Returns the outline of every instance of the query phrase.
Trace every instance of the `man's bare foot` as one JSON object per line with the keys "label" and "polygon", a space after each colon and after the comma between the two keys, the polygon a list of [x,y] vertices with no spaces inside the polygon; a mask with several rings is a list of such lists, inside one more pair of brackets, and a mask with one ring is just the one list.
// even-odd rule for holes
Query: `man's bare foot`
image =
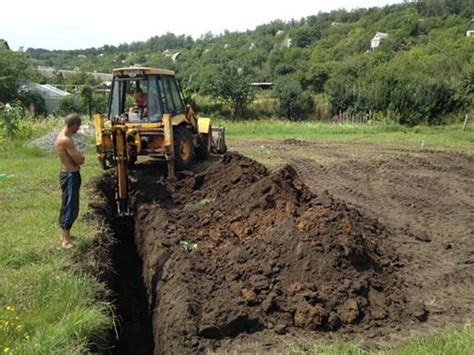
{"label": "man's bare foot", "polygon": [[74,243],[65,241],[63,242],[62,243],[62,248],[67,250],[73,248],[75,246]]}

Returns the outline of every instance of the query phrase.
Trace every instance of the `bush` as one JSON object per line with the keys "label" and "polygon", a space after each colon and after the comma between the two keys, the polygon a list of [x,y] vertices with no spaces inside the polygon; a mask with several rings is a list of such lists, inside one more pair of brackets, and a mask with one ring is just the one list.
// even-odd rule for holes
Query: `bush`
{"label": "bush", "polygon": [[100,113],[104,114],[107,112],[108,106],[108,99],[106,96],[100,95],[94,95],[93,100],[93,109],[94,113]]}
{"label": "bush", "polygon": [[232,119],[233,115],[232,107],[224,102],[213,99],[212,97],[199,95],[194,95],[191,100],[190,104],[192,105],[194,110],[201,116],[209,116],[222,118],[227,119]]}
{"label": "bush", "polygon": [[308,92],[303,90],[299,81],[293,78],[288,77],[277,80],[273,90],[275,96],[278,100],[275,109],[277,115],[291,120],[300,120],[309,116],[313,112],[314,106],[312,95]]}
{"label": "bush", "polygon": [[20,129],[21,120],[23,119],[23,109],[18,105],[13,105],[8,104],[0,106],[0,128],[2,129],[2,133],[8,138],[14,138],[17,134]]}
{"label": "bush", "polygon": [[72,95],[67,95],[69,96],[66,96],[62,99],[56,112],[59,115],[64,116],[71,113],[75,113],[80,111],[80,108],[75,99]]}
{"label": "bush", "polygon": [[46,114],[46,110],[45,101],[38,92],[29,90],[19,92],[19,99],[24,107],[28,109],[33,115],[35,117]]}
{"label": "bush", "polygon": [[251,102],[248,106],[247,113],[248,117],[252,119],[256,119],[269,118],[273,117],[275,113],[275,106],[277,103],[277,99],[270,97],[259,97]]}
{"label": "bush", "polygon": [[241,68],[229,64],[220,66],[213,76],[209,80],[208,86],[206,87],[205,92],[206,93],[213,97],[231,105],[234,112],[234,118],[245,118],[247,113],[247,105],[252,101],[255,96],[255,92],[253,88],[250,84],[252,75],[247,67]]}

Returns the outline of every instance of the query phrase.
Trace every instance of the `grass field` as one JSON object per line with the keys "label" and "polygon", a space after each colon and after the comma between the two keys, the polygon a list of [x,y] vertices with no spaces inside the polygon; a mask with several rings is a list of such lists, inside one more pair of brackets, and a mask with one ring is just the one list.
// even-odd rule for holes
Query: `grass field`
{"label": "grass field", "polygon": [[[95,341],[105,339],[112,323],[109,313],[109,305],[98,300],[103,286],[89,275],[84,274],[71,258],[73,252],[66,252],[60,248],[58,218],[60,199],[58,180],[59,171],[57,158],[52,154],[46,154],[36,149],[24,147],[24,141],[17,141],[3,146],[0,152],[0,173],[4,174],[0,183],[0,219],[1,223],[0,238],[0,352],[23,354],[81,354],[87,351],[89,341],[94,337]],[[98,228],[81,218],[87,208],[88,192],[82,194],[81,215],[72,231],[80,250],[87,249]],[[85,181],[100,173],[95,164],[91,162],[93,156],[90,152],[87,156],[88,162],[83,170]],[[55,125],[51,123],[34,128],[40,134]]]}
{"label": "grass field", "polygon": [[[86,153],[86,163],[82,171],[83,180],[81,212],[72,232],[78,247],[75,251],[65,251],[60,248],[59,233],[57,222],[60,199],[58,180],[58,164],[56,156],[25,146],[29,139],[24,138],[0,145],[0,264],[0,353],[31,354],[79,354],[87,352],[91,339],[105,345],[106,337],[112,326],[111,306],[100,299],[104,287],[91,276],[84,273],[73,261],[73,253],[90,249],[92,239],[100,226],[91,223],[84,218],[88,202],[95,197],[87,187],[89,181],[102,173],[98,167],[92,147]],[[472,131],[459,132],[459,127],[435,128],[406,128],[392,125],[354,126],[342,126],[314,123],[287,123],[279,121],[237,123],[226,121],[227,133],[230,140],[274,139],[345,140],[368,142],[406,143],[417,147],[423,139],[429,148],[474,152],[474,135]],[[442,334],[438,337],[424,340],[418,339],[412,340],[402,348],[373,351],[382,354],[468,354],[474,347],[474,333],[470,327],[464,330]],[[291,352],[296,354],[300,352],[337,354],[341,353],[358,354],[366,353],[356,346],[342,343],[326,346],[309,346],[292,348]],[[59,123],[50,122],[30,124],[33,137],[43,134]]]}
{"label": "grass field", "polygon": [[244,140],[260,139],[288,139],[340,141],[367,143],[389,143],[415,149],[421,147],[422,141],[425,149],[461,151],[468,153],[474,153],[474,132],[471,125],[467,127],[465,131],[461,133],[460,126],[419,126],[410,128],[394,124],[332,124],[316,122],[303,122],[297,123],[279,120],[269,120],[265,121],[225,122],[218,122],[217,125],[226,126],[226,137],[231,141],[235,139]]}

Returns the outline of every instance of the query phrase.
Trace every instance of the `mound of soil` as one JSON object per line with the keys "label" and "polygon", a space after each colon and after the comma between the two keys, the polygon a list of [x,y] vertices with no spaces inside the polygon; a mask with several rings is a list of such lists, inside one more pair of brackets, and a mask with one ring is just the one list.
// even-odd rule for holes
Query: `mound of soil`
{"label": "mound of soil", "polygon": [[273,172],[254,161],[236,154],[226,154],[223,160],[202,173],[186,173],[176,182],[163,184],[154,176],[141,173],[134,195],[135,215],[135,239],[143,264],[143,276],[148,291],[150,308],[154,310],[153,316],[155,353],[189,353],[219,348],[219,340],[265,330],[281,334],[300,331],[342,331],[360,327],[366,330],[388,324],[399,324],[408,319],[424,320],[427,315],[423,304],[409,303],[394,272],[399,264],[396,253],[387,243],[388,230],[375,220],[333,198],[326,192],[316,195],[309,190],[289,165]]}

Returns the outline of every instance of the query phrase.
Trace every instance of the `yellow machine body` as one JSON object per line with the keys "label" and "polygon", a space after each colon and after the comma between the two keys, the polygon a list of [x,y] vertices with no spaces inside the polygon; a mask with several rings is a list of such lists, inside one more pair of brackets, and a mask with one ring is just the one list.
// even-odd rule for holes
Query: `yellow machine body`
{"label": "yellow machine body", "polygon": [[[109,101],[109,112],[107,116],[100,114],[94,115],[97,154],[101,167],[105,169],[114,167],[116,171],[116,195],[118,214],[128,214],[128,168],[137,161],[138,156],[149,156],[166,162],[168,177],[175,177],[175,169],[187,169],[195,156],[202,159],[208,156],[212,148],[214,130],[210,118],[199,118],[194,112],[190,105],[186,105],[173,71],[164,69],[140,67],[114,69],[111,95]],[[140,106],[137,95],[145,95],[146,99],[145,105]],[[135,94],[135,103],[130,99]]]}

